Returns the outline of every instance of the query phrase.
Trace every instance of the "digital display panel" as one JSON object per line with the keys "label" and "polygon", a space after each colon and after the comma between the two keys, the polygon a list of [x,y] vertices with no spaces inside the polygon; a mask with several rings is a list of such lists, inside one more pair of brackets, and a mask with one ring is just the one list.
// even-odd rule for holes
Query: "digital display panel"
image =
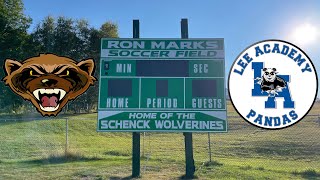
{"label": "digital display panel", "polygon": [[156,96],[159,97],[167,97],[168,95],[168,80],[157,80],[156,83]]}
{"label": "digital display panel", "polygon": [[108,80],[108,96],[113,97],[131,97],[132,95],[132,80],[130,79],[112,79]]}
{"label": "digital display panel", "polygon": [[195,97],[216,97],[217,95],[217,85],[216,80],[200,79],[201,80],[195,79],[193,80],[192,81],[192,96]]}
{"label": "digital display panel", "polygon": [[168,60],[137,60],[136,63],[136,76],[143,76],[164,77],[188,77],[189,75],[189,62],[185,60],[174,60],[176,61]]}

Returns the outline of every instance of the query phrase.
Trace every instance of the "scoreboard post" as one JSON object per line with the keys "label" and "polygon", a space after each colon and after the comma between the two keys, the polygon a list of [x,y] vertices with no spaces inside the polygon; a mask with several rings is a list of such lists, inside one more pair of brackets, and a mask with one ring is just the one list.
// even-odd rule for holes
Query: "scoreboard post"
{"label": "scoreboard post", "polygon": [[[132,177],[135,178],[140,176],[140,132],[132,132]],[[139,20],[133,20],[133,38],[140,38],[140,25]]]}
{"label": "scoreboard post", "polygon": [[[195,167],[194,163],[193,150],[193,146],[192,133],[188,132],[184,132],[183,134],[185,138],[184,137],[185,143],[185,154],[186,170],[185,177],[189,179],[193,179],[194,177]],[[189,34],[188,33],[188,20],[186,19],[182,19],[181,22],[181,38],[184,39],[188,39]]]}

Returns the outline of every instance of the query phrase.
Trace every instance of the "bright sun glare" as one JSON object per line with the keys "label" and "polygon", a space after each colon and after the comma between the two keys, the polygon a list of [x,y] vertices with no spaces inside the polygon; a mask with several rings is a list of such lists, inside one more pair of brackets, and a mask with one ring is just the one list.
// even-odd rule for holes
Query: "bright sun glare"
{"label": "bright sun glare", "polygon": [[305,45],[314,43],[320,35],[320,29],[317,29],[317,27],[311,24],[307,23],[299,26],[293,31],[292,36],[293,41],[294,41],[297,43]]}

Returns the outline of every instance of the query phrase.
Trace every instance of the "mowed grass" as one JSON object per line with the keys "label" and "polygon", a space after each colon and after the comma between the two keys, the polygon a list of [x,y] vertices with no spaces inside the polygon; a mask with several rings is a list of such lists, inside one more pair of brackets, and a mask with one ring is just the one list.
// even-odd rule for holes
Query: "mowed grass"
{"label": "mowed grass", "polygon": [[[68,117],[68,145],[66,150],[65,119],[26,121],[0,123],[0,179],[116,179],[129,178],[131,174],[132,133],[96,133],[96,114],[85,114]],[[228,119],[228,133],[216,133],[210,135],[211,142],[212,162],[209,162],[208,147],[208,134],[193,133],[194,154],[196,169],[195,175],[199,179],[320,179],[320,126],[317,117],[308,116],[295,125],[285,129],[273,131],[264,130],[253,126],[238,117],[232,106],[228,102],[228,115],[233,116]],[[141,179],[180,179],[185,172],[184,156],[184,138],[182,133],[141,133]],[[318,102],[309,114],[320,114],[320,106]]]}

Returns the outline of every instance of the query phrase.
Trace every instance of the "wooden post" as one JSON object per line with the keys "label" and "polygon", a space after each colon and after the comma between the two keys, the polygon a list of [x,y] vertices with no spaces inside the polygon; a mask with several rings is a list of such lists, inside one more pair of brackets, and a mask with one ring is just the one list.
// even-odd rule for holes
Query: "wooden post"
{"label": "wooden post", "polygon": [[68,140],[69,142],[68,137],[68,128],[69,130],[68,125],[68,118],[65,118],[66,122],[65,120],[66,125],[65,123],[66,127],[66,134],[65,141],[66,139],[65,148],[65,156],[67,156],[68,152],[68,147],[69,145]]}
{"label": "wooden post", "polygon": [[[194,176],[195,168],[194,163],[193,152],[192,133],[188,132],[184,132],[185,140],[185,152],[186,168],[186,172],[185,177],[189,179],[193,178]],[[181,38],[183,39],[187,39],[188,37],[188,20],[186,19],[182,19],[181,22]]]}
{"label": "wooden post", "polygon": [[[140,176],[140,132],[133,132],[132,135],[132,177],[135,178]],[[133,20],[133,38],[139,38],[140,35],[139,30],[139,20]]]}
{"label": "wooden post", "polygon": [[212,162],[212,157],[211,148],[211,144],[210,133],[208,133],[208,149],[209,153],[208,151],[209,155],[209,162]]}

